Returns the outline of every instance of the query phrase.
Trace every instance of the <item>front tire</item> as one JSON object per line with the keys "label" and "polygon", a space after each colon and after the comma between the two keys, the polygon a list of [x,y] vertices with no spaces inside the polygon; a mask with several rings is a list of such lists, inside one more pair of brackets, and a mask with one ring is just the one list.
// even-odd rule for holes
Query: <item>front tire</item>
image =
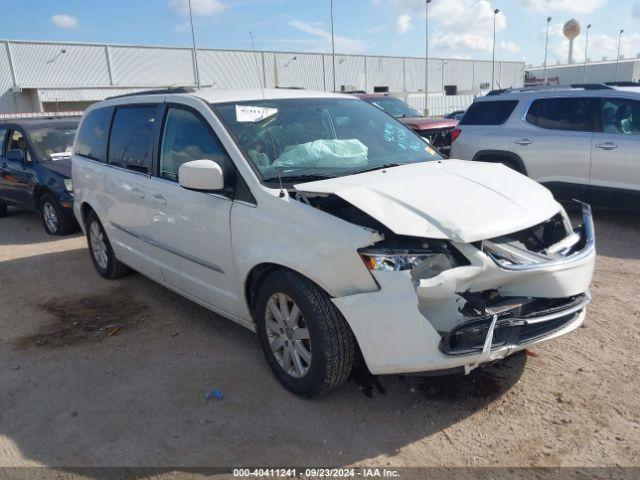
{"label": "front tire", "polygon": [[353,365],[355,353],[355,340],[347,322],[325,292],[307,278],[288,270],[279,270],[269,275],[263,282],[257,296],[255,314],[259,338],[263,351],[272,370],[280,382],[289,390],[296,394],[311,397],[316,397],[334,390],[347,380]]}
{"label": "front tire", "polygon": [[42,222],[46,232],[51,235],[66,235],[72,232],[74,228],[74,223],[65,216],[61,206],[53,196],[47,193],[43,195],[40,200],[40,213]]}
{"label": "front tire", "polygon": [[86,230],[90,256],[95,268],[102,277],[109,279],[115,279],[124,276],[130,272],[130,268],[118,260],[115,256],[105,231],[96,214],[92,211],[86,215]]}

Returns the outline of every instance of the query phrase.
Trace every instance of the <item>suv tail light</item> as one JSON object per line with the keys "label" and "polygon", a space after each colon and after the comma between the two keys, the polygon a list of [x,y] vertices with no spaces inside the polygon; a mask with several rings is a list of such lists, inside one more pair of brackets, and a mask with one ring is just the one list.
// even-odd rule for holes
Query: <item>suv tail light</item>
{"label": "suv tail light", "polygon": [[461,133],[461,129],[456,127],[451,131],[450,140],[452,144],[457,138],[458,138]]}

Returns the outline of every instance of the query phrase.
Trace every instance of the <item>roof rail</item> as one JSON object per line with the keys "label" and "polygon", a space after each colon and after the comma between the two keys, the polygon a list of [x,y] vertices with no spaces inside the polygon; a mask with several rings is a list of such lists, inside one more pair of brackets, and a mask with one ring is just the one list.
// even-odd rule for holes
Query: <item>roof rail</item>
{"label": "roof rail", "polygon": [[586,90],[612,90],[614,87],[601,83],[586,83],[582,84],[558,85],[547,85],[512,88],[497,90],[493,90],[487,93],[486,96],[492,96],[507,93],[517,93],[528,92],[543,91],[566,90],[575,90],[579,89]]}
{"label": "roof rail", "polygon": [[614,81],[610,82],[605,82],[605,84],[609,86],[628,87],[640,87],[640,82],[626,81]]}
{"label": "roof rail", "polygon": [[134,96],[142,95],[165,94],[191,93],[193,93],[196,89],[193,87],[171,87],[169,88],[162,88],[150,90],[144,90],[142,91],[107,97],[107,100],[111,99],[124,98]]}

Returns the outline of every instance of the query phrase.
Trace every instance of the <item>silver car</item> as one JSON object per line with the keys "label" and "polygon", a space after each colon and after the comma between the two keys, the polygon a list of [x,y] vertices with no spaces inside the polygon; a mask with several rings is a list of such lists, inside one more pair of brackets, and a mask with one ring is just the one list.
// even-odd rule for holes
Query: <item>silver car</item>
{"label": "silver car", "polygon": [[452,135],[452,158],[502,163],[544,184],[560,199],[579,198],[601,207],[628,209],[640,208],[640,93],[615,89],[604,85],[591,85],[579,88],[516,89],[499,92],[477,99],[467,111]]}

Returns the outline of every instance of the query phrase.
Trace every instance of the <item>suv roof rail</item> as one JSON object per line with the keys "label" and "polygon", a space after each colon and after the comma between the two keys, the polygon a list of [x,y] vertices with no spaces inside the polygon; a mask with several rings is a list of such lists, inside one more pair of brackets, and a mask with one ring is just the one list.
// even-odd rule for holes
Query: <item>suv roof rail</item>
{"label": "suv roof rail", "polygon": [[605,84],[609,86],[628,87],[640,87],[640,82],[626,81],[614,81],[610,82],[605,82]]}
{"label": "suv roof rail", "polygon": [[111,99],[124,98],[134,96],[142,95],[165,94],[188,93],[192,93],[197,90],[193,87],[170,87],[168,88],[161,88],[157,89],[147,90],[119,95],[111,96],[106,98],[107,100]]}
{"label": "suv roof rail", "polygon": [[610,90],[614,87],[603,83],[574,83],[576,84],[562,85],[551,85],[531,86],[515,88],[511,88],[498,90],[493,90],[487,93],[486,96],[492,96],[507,93],[517,93],[528,92],[543,91],[566,90],[578,89],[587,90]]}

